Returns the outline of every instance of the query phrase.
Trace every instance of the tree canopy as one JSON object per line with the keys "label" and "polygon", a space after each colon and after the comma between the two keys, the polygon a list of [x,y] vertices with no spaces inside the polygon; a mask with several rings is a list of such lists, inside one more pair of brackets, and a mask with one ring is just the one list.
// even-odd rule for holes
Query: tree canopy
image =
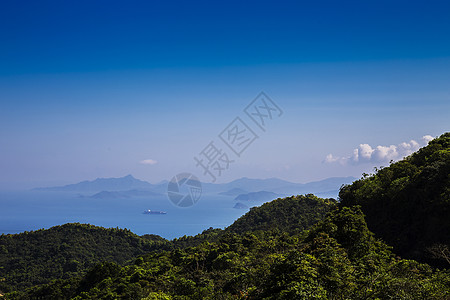
{"label": "tree canopy", "polygon": [[365,215],[370,230],[394,248],[395,253],[405,257],[427,262],[437,266],[448,267],[448,262],[443,258],[433,254],[433,249],[444,248],[450,246],[450,133],[446,133],[430,142],[429,145],[398,162],[392,164],[388,167],[378,169],[374,175],[364,177],[350,185],[344,186],[339,193],[340,205],[345,206],[360,205]]}

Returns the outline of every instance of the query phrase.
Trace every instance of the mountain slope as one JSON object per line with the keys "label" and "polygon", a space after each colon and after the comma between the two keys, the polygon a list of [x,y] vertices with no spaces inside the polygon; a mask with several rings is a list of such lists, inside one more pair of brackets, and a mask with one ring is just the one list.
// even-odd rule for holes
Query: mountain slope
{"label": "mountain slope", "polygon": [[378,171],[375,175],[363,178],[350,185],[343,187],[339,194],[341,206],[360,205],[365,214],[369,228],[378,236],[394,247],[395,252],[405,257],[417,259],[449,267],[444,257],[432,257],[433,248],[440,247],[449,249],[450,243],[450,133],[446,133],[433,140],[424,148],[404,159]]}
{"label": "mountain slope", "polygon": [[[263,231],[240,234],[227,233],[215,242],[206,241],[198,246],[164,252],[154,252],[134,260],[134,264],[123,266],[111,263],[98,264],[83,277],[57,281],[23,292],[7,295],[8,299],[215,299],[390,299],[447,299],[450,295],[450,274],[444,271],[433,271],[428,265],[396,258],[385,244],[377,240],[368,229],[360,208],[343,208],[334,210],[325,218],[301,235]],[[286,202],[297,201],[286,198]]]}
{"label": "mountain slope", "polygon": [[154,187],[153,185],[145,181],[134,178],[131,174],[123,177],[117,178],[98,178],[92,181],[84,181],[79,183],[56,187],[37,188],[34,190],[51,191],[57,191],[80,192],[90,192],[113,191],[122,191],[138,189],[150,189]]}
{"label": "mountain slope", "polygon": [[322,199],[310,194],[305,196],[293,196],[285,198],[280,198],[264,204],[259,207],[251,208],[250,211],[238,219],[226,229],[227,232],[240,233],[262,230],[273,230],[290,233],[298,233],[308,228],[319,221],[324,218],[327,213],[337,208],[337,202],[332,199]]}
{"label": "mountain slope", "polygon": [[107,229],[91,225],[74,223],[53,227],[49,229],[10,235],[0,235],[0,280],[0,290],[5,291],[48,282],[53,278],[67,278],[81,274],[96,263],[103,261],[110,261],[118,263],[122,263],[152,250],[164,248],[168,242],[162,239],[154,239],[142,238],[125,229]]}

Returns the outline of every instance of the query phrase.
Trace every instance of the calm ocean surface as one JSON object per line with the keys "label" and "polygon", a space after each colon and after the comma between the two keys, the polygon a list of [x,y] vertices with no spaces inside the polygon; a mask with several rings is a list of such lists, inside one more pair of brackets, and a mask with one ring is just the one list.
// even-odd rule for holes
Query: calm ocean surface
{"label": "calm ocean surface", "polygon": [[[168,239],[179,237],[185,235],[195,235],[210,227],[223,228],[231,224],[248,210],[233,209],[235,202],[232,197],[216,195],[203,195],[196,205],[188,208],[177,208],[165,197],[120,199],[103,199],[81,198],[74,193],[33,191],[15,192],[0,192],[0,233],[17,233],[45,228],[72,222],[89,223],[97,226],[127,228],[138,235],[149,234],[156,234]],[[167,215],[147,215],[142,213],[146,209],[166,211]]]}

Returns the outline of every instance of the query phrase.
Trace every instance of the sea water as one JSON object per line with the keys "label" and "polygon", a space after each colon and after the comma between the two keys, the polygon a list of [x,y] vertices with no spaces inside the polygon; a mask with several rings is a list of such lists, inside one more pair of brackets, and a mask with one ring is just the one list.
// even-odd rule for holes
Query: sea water
{"label": "sea water", "polygon": [[[84,223],[110,228],[126,228],[139,235],[148,234],[155,234],[170,239],[187,235],[195,235],[210,227],[217,228],[223,228],[230,225],[249,210],[233,208],[234,204],[233,197],[217,195],[203,195],[195,205],[187,208],[181,208],[173,205],[165,195],[146,198],[98,199],[87,197],[82,197],[78,194],[65,192],[29,191],[0,191],[0,234],[17,233],[35,230],[73,222]],[[143,214],[143,210],[155,210],[164,211],[168,214]]]}

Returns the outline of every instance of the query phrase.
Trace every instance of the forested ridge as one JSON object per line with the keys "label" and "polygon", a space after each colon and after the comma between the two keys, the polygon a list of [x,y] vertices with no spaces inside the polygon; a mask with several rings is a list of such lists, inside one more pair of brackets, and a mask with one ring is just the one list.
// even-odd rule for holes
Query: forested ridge
{"label": "forested ridge", "polygon": [[323,219],[326,214],[337,207],[337,202],[333,199],[325,199],[319,198],[311,194],[304,196],[301,195],[288,197],[283,199],[279,198],[264,204],[260,207],[251,208],[249,212],[242,217],[238,219],[226,229],[227,232],[240,233],[263,230],[286,232],[290,234],[299,233],[308,228],[312,225]]}
{"label": "forested ridge", "polygon": [[7,295],[9,299],[312,299],[447,299],[450,295],[450,272],[435,270],[428,265],[397,257],[386,244],[376,238],[368,229],[359,207],[344,207],[332,211],[321,221],[299,234],[265,231],[247,232],[243,234],[225,233],[215,242],[206,241],[197,246],[169,251],[155,251],[136,258],[132,264],[123,266],[110,262],[98,264],[85,275],[64,280],[57,280],[52,283]]}
{"label": "forested ridge", "polygon": [[18,234],[1,234],[0,239],[0,290],[4,292],[14,289],[21,289],[34,285],[45,283],[54,278],[67,278],[78,275],[89,268],[102,261],[113,261],[121,264],[135,257],[156,249],[163,249],[168,241],[161,238],[156,239],[142,238],[126,229],[107,229],[93,225],[73,223],[53,227],[47,230],[40,230]]}
{"label": "forested ridge", "polygon": [[381,168],[372,176],[367,175],[352,184],[342,188],[339,194],[340,206],[347,206],[360,205],[366,217],[369,229],[394,248],[394,252],[404,257],[425,261],[441,267],[450,267],[450,133],[446,133],[431,141],[428,146],[422,148],[408,157],[385,168]]}
{"label": "forested ridge", "polygon": [[[5,296],[9,299],[450,299],[450,260],[445,259],[449,246],[450,134],[446,133],[412,155],[387,167],[377,169],[374,175],[365,175],[359,180],[341,189],[338,200],[319,198],[313,195],[295,196],[275,200],[253,209],[224,230],[211,228],[198,235],[169,241],[150,235],[139,237],[126,230],[98,228],[90,225],[72,224],[56,227],[60,231],[79,229],[83,233],[60,236],[74,240],[59,249],[61,256],[54,256],[50,249],[61,246],[60,242],[41,245],[42,251],[33,252],[29,235],[42,234],[41,239],[53,229],[17,235],[4,235],[0,238],[2,255],[2,283],[4,287],[33,286],[26,289],[18,288]],[[37,285],[26,277],[28,268],[16,269],[13,265],[22,254],[31,263],[45,262],[42,272],[53,263],[60,273],[42,273],[44,280]],[[86,257],[95,257],[94,266],[70,263],[72,255],[82,261],[90,261]],[[108,238],[123,240],[113,249],[109,249]],[[25,281],[11,285],[11,272]],[[105,243],[91,244],[90,234],[96,235]],[[16,239],[16,243],[2,244],[5,240],[10,241]],[[113,253],[120,248],[126,249],[124,253]],[[76,247],[77,239],[81,239],[81,247]]]}

